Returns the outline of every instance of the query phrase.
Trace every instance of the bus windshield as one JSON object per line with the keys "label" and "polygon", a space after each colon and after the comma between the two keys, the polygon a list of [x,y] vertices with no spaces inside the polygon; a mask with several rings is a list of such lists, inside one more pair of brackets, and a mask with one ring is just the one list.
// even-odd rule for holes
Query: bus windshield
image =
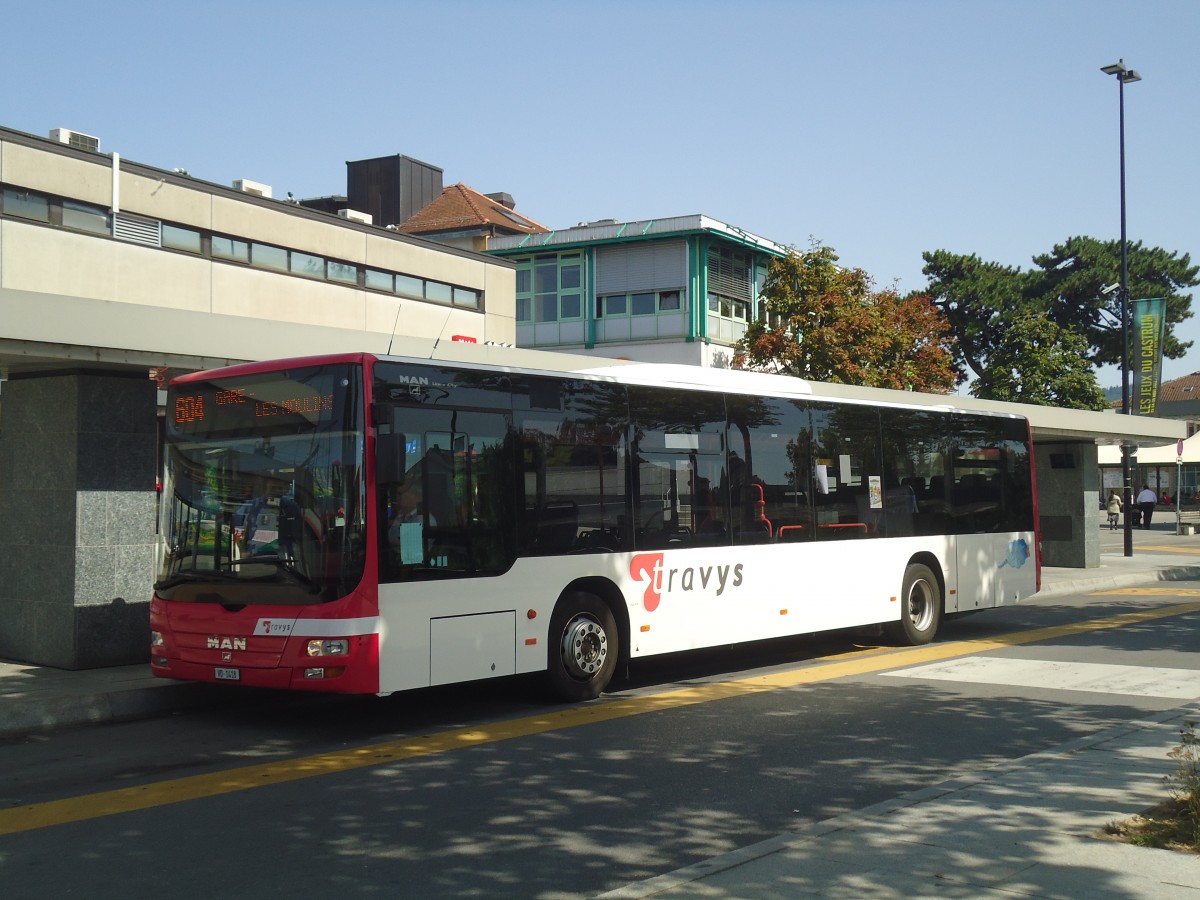
{"label": "bus windshield", "polygon": [[171,387],[167,403],[161,566],[156,592],[165,599],[239,607],[251,604],[309,604],[334,600],[352,591],[363,575],[365,550],[365,489],[363,475],[363,411],[360,366],[348,364],[303,367],[202,381],[184,381]]}

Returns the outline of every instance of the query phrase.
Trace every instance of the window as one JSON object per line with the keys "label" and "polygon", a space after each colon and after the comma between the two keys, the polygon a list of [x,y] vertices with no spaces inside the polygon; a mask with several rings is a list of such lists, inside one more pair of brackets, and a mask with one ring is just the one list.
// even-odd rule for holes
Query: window
{"label": "window", "polygon": [[398,274],[395,277],[395,292],[409,297],[420,298],[424,298],[424,283],[422,279],[412,277],[412,276]]}
{"label": "window", "polygon": [[628,309],[628,299],[626,295],[612,295],[604,297],[598,298],[597,305],[597,317],[611,317],[627,315]]}
{"label": "window", "polygon": [[653,293],[636,293],[631,296],[631,313],[634,315],[652,315],[656,313],[656,303],[657,295]]}
{"label": "window", "polygon": [[49,222],[49,202],[47,198],[25,191],[13,189],[5,189],[3,197],[4,201],[3,210],[7,214],[44,222]]}
{"label": "window", "polygon": [[736,526],[735,543],[759,543],[765,530],[781,542],[809,541],[815,537],[810,501],[809,418],[808,404],[803,401],[764,397],[732,396],[727,400],[730,410],[730,470],[734,477],[732,501]]}
{"label": "window", "polygon": [[62,208],[62,225],[67,228],[107,235],[109,232],[108,211],[100,207],[71,200],[64,200]]}
{"label": "window", "polygon": [[214,235],[211,239],[212,255],[216,258],[249,263],[249,243],[231,238]]}
{"label": "window", "polygon": [[887,534],[884,513],[882,469],[879,450],[880,425],[878,412],[873,409],[813,403],[811,415],[811,464],[813,472],[813,497],[818,539],[845,539]]}
{"label": "window", "polygon": [[577,264],[563,265],[560,270],[560,287],[563,289],[578,289],[581,284],[581,278],[580,265],[576,263]]}
{"label": "window", "polygon": [[729,514],[725,494],[734,470],[726,471],[724,447],[727,414],[724,395],[660,388],[630,387],[628,391],[630,414],[636,441],[632,446],[637,482],[634,513],[635,539],[638,549],[659,549],[682,546],[726,544],[729,540]]}
{"label": "window", "polygon": [[393,274],[371,269],[365,269],[365,286],[372,289],[390,292],[394,291],[394,285],[395,277]]}
{"label": "window", "polygon": [[256,267],[280,271],[288,271],[288,252],[283,248],[252,242],[251,246],[252,252],[251,263]]}
{"label": "window", "polygon": [[583,295],[583,268],[580,252],[563,254],[545,254],[513,260],[517,266],[516,281],[517,321],[546,323],[580,319],[584,317]]}
{"label": "window", "polygon": [[666,311],[678,311],[681,307],[680,291],[640,292],[624,295],[615,293],[597,299],[597,317],[614,317],[630,315],[639,316],[647,316]]}
{"label": "window", "polygon": [[552,322],[558,320],[558,258],[553,255],[543,255],[536,258],[534,271],[535,293],[535,321],[540,322]]}
{"label": "window", "polygon": [[323,257],[308,254],[298,251],[291,251],[289,262],[289,272],[310,278],[323,279],[325,275],[325,261]]}
{"label": "window", "polygon": [[536,263],[535,271],[536,293],[556,292],[558,287],[558,269],[556,256],[538,256]]}
{"label": "window", "polygon": [[[375,367],[375,394],[387,418],[378,424],[394,447],[404,447],[397,455],[405,466],[383,466],[378,495],[381,580],[396,581],[497,574],[507,569],[515,558],[517,535],[512,525],[515,456],[509,426],[511,400],[509,376],[490,377],[446,368],[383,362]],[[417,521],[399,523],[391,505],[406,488],[419,487],[423,503]],[[437,390],[412,390],[413,383],[438,384]]]}
{"label": "window", "polygon": [[[320,255],[203,231],[135,214],[109,212],[105,207],[69,198],[47,197],[17,186],[0,184],[0,214],[43,222],[51,226],[194,254],[216,260],[250,264],[258,268],[358,288],[361,268],[351,263],[330,260]],[[381,270],[362,268],[362,283],[365,288],[477,311],[482,308],[484,298],[481,290]],[[554,296],[545,302],[544,313],[580,318],[582,299],[577,287],[575,293],[563,297],[561,311]],[[571,260],[564,283],[578,285],[580,279],[580,253],[563,256]],[[534,309],[527,298],[517,297],[518,320],[529,321]],[[518,271],[518,282],[529,288],[532,270]]]}
{"label": "window", "polygon": [[709,292],[708,299],[708,308],[710,314],[742,322],[749,321],[750,304],[745,301]]}
{"label": "window", "polygon": [[531,376],[526,385],[514,388],[515,428],[520,441],[520,466],[523,473],[524,500],[519,537],[521,552],[532,555],[628,550],[631,536],[627,523],[625,446],[627,405],[624,388],[618,385]]}
{"label": "window", "polygon": [[197,231],[163,223],[162,227],[161,242],[163,247],[195,253],[202,253],[201,234]]}
{"label": "window", "polygon": [[357,267],[355,266],[343,263],[328,261],[326,264],[326,277],[331,281],[346,284],[357,284]]}
{"label": "window", "polygon": [[734,298],[747,301],[752,300],[752,275],[750,257],[746,252],[728,247],[712,246],[707,251],[708,284],[711,291]]}
{"label": "window", "polygon": [[582,314],[582,303],[580,294],[565,294],[560,299],[560,314],[562,319],[569,319],[580,318]]}
{"label": "window", "polygon": [[453,299],[453,290],[450,285],[434,281],[425,281],[425,298],[434,302],[447,303],[451,303]]}

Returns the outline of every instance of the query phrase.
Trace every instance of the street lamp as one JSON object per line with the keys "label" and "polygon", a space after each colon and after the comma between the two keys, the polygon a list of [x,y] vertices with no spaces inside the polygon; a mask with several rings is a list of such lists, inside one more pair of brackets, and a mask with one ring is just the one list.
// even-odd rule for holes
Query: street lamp
{"label": "street lamp", "polygon": [[[1141,77],[1136,71],[1127,68],[1121,58],[1118,63],[1102,67],[1101,71],[1107,75],[1115,75],[1119,86],[1120,199],[1121,263],[1120,288],[1121,332],[1122,353],[1121,358],[1122,402],[1122,414],[1131,414],[1129,390],[1129,351],[1128,330],[1129,308],[1125,176],[1124,107],[1124,84],[1140,81]],[[1124,504],[1125,511],[1124,530],[1124,556],[1131,557],[1133,552],[1131,507],[1132,502],[1131,464],[1128,441],[1122,441],[1121,449]]]}

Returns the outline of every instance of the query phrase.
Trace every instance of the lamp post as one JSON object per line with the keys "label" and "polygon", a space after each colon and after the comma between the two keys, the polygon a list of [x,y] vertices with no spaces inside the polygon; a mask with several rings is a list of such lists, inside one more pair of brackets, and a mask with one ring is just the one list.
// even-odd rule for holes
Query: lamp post
{"label": "lamp post", "polygon": [[[1128,330],[1129,306],[1126,220],[1124,112],[1124,84],[1140,81],[1141,77],[1137,72],[1125,66],[1121,58],[1117,63],[1102,67],[1101,71],[1107,75],[1115,75],[1119,86],[1120,200],[1121,264],[1120,287],[1121,334],[1122,351],[1121,358],[1122,401],[1122,414],[1127,415],[1131,414],[1129,388],[1129,351]],[[1132,534],[1132,490],[1130,449],[1127,441],[1122,441],[1121,447],[1124,509],[1124,556],[1129,557],[1133,555]]]}

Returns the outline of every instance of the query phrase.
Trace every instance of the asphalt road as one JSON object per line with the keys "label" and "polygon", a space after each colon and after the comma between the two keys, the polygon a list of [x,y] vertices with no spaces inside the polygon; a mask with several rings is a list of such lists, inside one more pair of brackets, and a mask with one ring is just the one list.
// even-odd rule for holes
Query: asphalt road
{"label": "asphalt road", "polygon": [[1047,599],[948,622],[937,643],[925,648],[880,648],[853,636],[791,641],[641,664],[613,694],[576,708],[544,704],[532,680],[426,691],[381,699],[286,697],[279,703],[247,702],[157,720],[51,731],[0,746],[0,867],[7,897],[277,896],[588,897],[1126,721],[1142,713],[1173,708],[1200,694],[1199,583],[1178,584]]}

